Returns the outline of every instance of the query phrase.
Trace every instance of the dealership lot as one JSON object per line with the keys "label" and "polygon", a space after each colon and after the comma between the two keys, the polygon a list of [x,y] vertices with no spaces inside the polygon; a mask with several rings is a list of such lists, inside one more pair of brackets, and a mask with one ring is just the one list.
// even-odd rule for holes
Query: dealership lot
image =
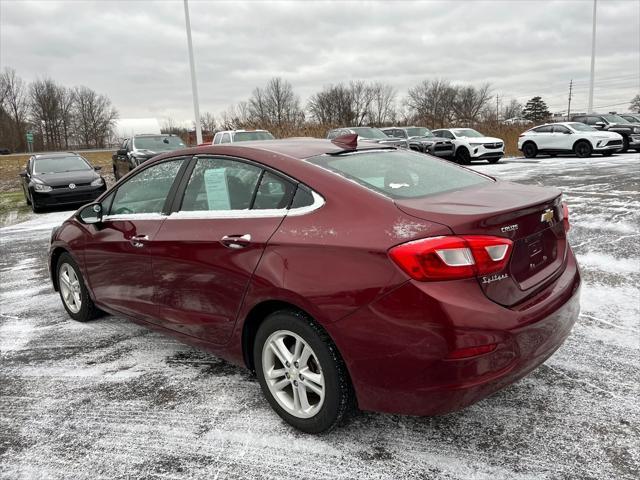
{"label": "dealership lot", "polygon": [[583,270],[582,315],[567,343],[543,366],[521,381],[462,412],[438,418],[418,418],[363,413],[332,433],[317,437],[304,435],[285,425],[266,403],[255,380],[248,372],[120,318],[107,316],[86,324],[70,321],[48,280],[46,252],[50,230],[70,213],[58,212],[32,216],[28,222],[0,229],[0,276],[0,476],[7,478],[284,478],[511,478],[515,479],[610,478],[637,478],[640,473],[640,344],[640,199],[640,153],[609,157],[510,159],[495,165],[476,164],[472,168],[502,179],[560,187],[565,193],[571,213],[571,240]]}

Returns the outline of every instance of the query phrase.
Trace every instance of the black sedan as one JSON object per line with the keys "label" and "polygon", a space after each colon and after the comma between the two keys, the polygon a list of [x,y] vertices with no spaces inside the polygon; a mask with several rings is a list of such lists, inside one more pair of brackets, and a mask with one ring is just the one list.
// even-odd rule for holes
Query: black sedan
{"label": "black sedan", "polygon": [[106,190],[105,179],[96,172],[102,167],[94,167],[83,157],[75,153],[65,152],[33,155],[27,163],[26,170],[20,173],[23,190],[27,204],[31,205],[34,212],[38,212],[47,207],[79,205],[93,201]]}

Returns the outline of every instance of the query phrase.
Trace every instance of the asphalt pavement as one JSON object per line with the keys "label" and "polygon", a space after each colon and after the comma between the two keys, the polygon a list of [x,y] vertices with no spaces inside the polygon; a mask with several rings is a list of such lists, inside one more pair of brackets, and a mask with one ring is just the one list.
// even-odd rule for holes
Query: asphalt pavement
{"label": "asphalt pavement", "polygon": [[462,412],[429,419],[361,412],[340,428],[320,437],[299,433],[282,422],[265,401],[256,380],[247,371],[119,317],[107,316],[85,324],[70,321],[48,279],[46,255],[51,228],[70,215],[66,211],[31,216],[29,221],[0,229],[0,479],[129,479],[337,478],[342,479],[638,479],[640,470],[640,153],[609,157],[510,159],[495,165],[474,164],[473,168],[501,179],[562,188],[571,212],[571,241],[583,271],[582,314],[566,344],[542,366],[527,377]]}

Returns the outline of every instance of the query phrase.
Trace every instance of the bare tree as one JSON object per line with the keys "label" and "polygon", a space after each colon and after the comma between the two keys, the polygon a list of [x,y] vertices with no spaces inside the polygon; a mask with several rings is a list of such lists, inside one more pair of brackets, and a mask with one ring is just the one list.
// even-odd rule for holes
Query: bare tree
{"label": "bare tree", "polygon": [[365,82],[360,80],[350,82],[349,90],[351,97],[351,107],[353,114],[353,121],[357,127],[365,124],[368,117],[373,99],[373,88]]}
{"label": "bare tree", "polygon": [[242,101],[237,104],[229,106],[221,115],[221,122],[220,128],[223,130],[233,130],[243,128],[247,128],[253,126],[251,118],[250,109],[248,102]]}
{"label": "bare tree", "polygon": [[16,75],[15,70],[6,67],[0,76],[0,125],[2,129],[0,137],[6,143],[12,145],[13,149],[26,150],[26,140],[25,135],[26,131],[28,102],[27,99],[27,88],[24,81]]}
{"label": "bare tree", "polygon": [[508,103],[503,107],[502,114],[504,119],[509,119],[511,118],[522,117],[523,105],[515,99],[511,99],[509,103]]}
{"label": "bare tree", "polygon": [[448,81],[437,79],[438,80],[425,81],[410,89],[406,100],[407,106],[417,121],[425,123],[429,126],[435,128],[440,128],[446,126],[454,119],[454,109],[453,107],[457,91]]}
{"label": "bare tree", "polygon": [[395,102],[396,92],[393,86],[379,82],[377,82],[370,86],[372,98],[370,109],[369,119],[374,125],[381,126],[389,122],[393,123],[395,119]]}
{"label": "bare tree", "polygon": [[110,135],[118,116],[117,110],[112,106],[111,102],[106,96],[99,94],[87,87],[75,87],[74,93],[75,105],[74,111],[76,122],[76,131],[84,146],[89,147],[96,147],[103,148],[107,139]]}
{"label": "bare tree", "polygon": [[205,112],[201,115],[201,119],[200,121],[202,129],[207,132],[214,132],[216,129],[216,123],[215,118],[213,114],[209,112]]}
{"label": "bare tree", "polygon": [[277,77],[271,79],[263,89],[259,88],[255,89],[248,103],[249,107],[249,111],[253,121],[260,125],[268,128],[273,126],[280,128],[293,125],[300,123],[304,120],[304,113],[301,108],[299,98],[293,91],[292,85],[281,78]]}
{"label": "bare tree", "polygon": [[459,87],[455,88],[455,96],[452,106],[457,121],[465,123],[472,123],[478,121],[480,116],[492,97],[490,93],[491,89],[490,84],[487,83],[478,88],[470,86]]}
{"label": "bare tree", "polygon": [[311,115],[319,124],[326,125],[339,125],[348,126],[354,124],[354,114],[352,106],[352,96],[349,88],[342,84],[325,86],[323,90],[311,96],[308,103],[308,109]]}

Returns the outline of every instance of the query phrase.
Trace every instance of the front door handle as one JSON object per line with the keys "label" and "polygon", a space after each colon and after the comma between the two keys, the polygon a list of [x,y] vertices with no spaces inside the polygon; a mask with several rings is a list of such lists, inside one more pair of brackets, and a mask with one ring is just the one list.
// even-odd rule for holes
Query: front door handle
{"label": "front door handle", "polygon": [[220,242],[226,247],[233,249],[239,249],[247,247],[251,242],[251,234],[245,234],[243,235],[226,235],[221,238]]}
{"label": "front door handle", "polygon": [[147,235],[135,235],[129,239],[132,246],[138,248],[140,248],[144,246],[143,242],[148,240],[149,239]]}

